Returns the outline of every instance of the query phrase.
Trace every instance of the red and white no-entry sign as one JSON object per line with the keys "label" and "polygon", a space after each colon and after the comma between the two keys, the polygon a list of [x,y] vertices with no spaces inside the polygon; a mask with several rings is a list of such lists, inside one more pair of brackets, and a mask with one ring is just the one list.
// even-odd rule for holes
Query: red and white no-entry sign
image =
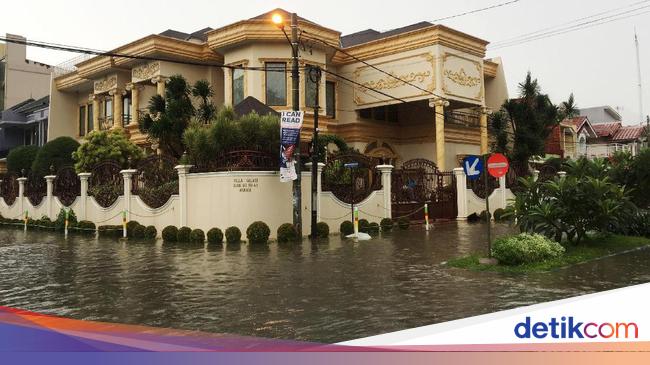
{"label": "red and white no-entry sign", "polygon": [[488,158],[487,163],[487,169],[490,175],[496,178],[501,178],[499,177],[505,176],[508,171],[509,167],[509,163],[507,158],[503,154],[499,153],[494,153]]}

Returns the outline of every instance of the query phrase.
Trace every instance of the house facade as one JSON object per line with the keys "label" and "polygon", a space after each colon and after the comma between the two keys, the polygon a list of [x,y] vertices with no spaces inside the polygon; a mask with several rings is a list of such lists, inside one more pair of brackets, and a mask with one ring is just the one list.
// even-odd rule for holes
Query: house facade
{"label": "house facade", "polygon": [[[301,138],[309,142],[313,129],[313,99],[315,88],[319,89],[320,101],[319,129],[321,133],[338,135],[359,151],[397,165],[410,159],[422,158],[434,161],[441,171],[458,166],[458,159],[467,154],[485,153],[488,149],[487,120],[490,109],[496,110],[508,96],[501,59],[485,59],[486,41],[444,26],[424,22],[385,32],[368,30],[344,36],[340,32],[299,17],[300,41],[300,109],[307,112]],[[165,81],[172,75],[181,74],[191,83],[201,79],[209,80],[215,91],[212,101],[217,105],[235,106],[251,96],[275,111],[291,108],[291,47],[282,30],[270,20],[273,14],[282,14],[287,32],[290,13],[277,9],[256,17],[215,29],[207,28],[191,33],[170,30],[134,41],[116,49],[111,53],[145,56],[148,60],[111,56],[100,56],[79,60],[58,69],[52,80],[49,131],[51,139],[63,135],[81,138],[91,130],[116,128],[126,130],[134,142],[147,147],[156,142],[139,132],[138,125],[151,97],[165,92]],[[303,71],[310,65],[320,66],[324,71],[319,85],[315,85]]]}
{"label": "house facade", "polygon": [[604,123],[594,124],[594,129],[598,137],[590,141],[587,146],[587,157],[610,157],[615,153],[621,151],[629,152],[634,156],[639,152],[641,148],[645,146],[647,141],[647,132],[645,126],[623,126],[621,122],[614,122],[610,123]]}
{"label": "house facade", "polygon": [[592,124],[608,123],[621,122],[622,118],[620,114],[615,109],[610,106],[594,106],[596,107],[591,107],[579,109],[579,115],[587,117]]}

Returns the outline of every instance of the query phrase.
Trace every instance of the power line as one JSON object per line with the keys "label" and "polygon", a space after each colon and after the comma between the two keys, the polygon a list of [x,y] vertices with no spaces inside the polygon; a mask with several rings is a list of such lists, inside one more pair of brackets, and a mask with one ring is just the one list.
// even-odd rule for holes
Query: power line
{"label": "power line", "polygon": [[505,6],[513,4],[518,2],[521,0],[511,0],[513,1],[509,1],[502,3],[496,4],[489,6],[481,8],[468,11],[461,13],[440,18],[435,19],[430,22],[437,22],[454,18],[485,11]]}

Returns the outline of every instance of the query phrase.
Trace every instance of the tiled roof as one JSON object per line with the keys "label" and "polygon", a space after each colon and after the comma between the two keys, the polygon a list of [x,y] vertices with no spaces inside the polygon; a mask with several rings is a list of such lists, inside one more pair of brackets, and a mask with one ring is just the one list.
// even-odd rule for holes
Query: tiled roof
{"label": "tiled roof", "polygon": [[194,38],[203,42],[207,41],[207,37],[205,33],[213,29],[209,27],[207,27],[196,31],[192,33],[188,33],[177,31],[178,30],[169,29],[158,34],[160,35],[181,40],[188,41]]}
{"label": "tiled roof", "polygon": [[593,127],[598,137],[609,137],[614,135],[621,127],[621,122],[613,122],[611,123],[604,123],[594,124]]}
{"label": "tiled roof", "polygon": [[421,22],[398,28],[383,32],[380,32],[373,29],[369,29],[347,35],[341,37],[341,43],[342,47],[349,47],[396,35],[432,26],[434,24],[424,21]]}
{"label": "tiled roof", "polygon": [[239,103],[233,107],[234,111],[237,116],[243,116],[252,112],[254,112],[260,115],[265,115],[269,114],[278,116],[280,114],[272,108],[268,106],[252,96],[248,96]]}
{"label": "tiled roof", "polygon": [[645,132],[645,128],[642,126],[624,126],[617,130],[617,132],[613,135],[612,140],[617,142],[624,141],[632,141],[638,139],[643,136]]}

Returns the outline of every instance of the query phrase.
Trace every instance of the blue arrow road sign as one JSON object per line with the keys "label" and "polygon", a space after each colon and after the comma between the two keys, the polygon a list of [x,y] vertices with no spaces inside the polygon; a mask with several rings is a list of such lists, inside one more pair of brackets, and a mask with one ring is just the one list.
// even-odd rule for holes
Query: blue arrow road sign
{"label": "blue arrow road sign", "polygon": [[471,155],[464,158],[463,163],[463,168],[465,173],[470,180],[474,180],[478,179],[482,172],[483,168],[483,164],[480,156]]}

